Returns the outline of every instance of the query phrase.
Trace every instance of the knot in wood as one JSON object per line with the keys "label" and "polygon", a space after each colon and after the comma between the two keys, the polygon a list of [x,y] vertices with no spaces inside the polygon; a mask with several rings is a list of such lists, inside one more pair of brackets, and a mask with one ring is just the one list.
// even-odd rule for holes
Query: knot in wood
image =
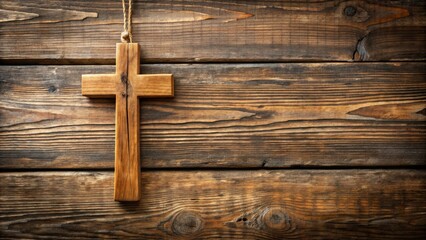
{"label": "knot in wood", "polygon": [[356,8],[352,6],[349,6],[344,9],[344,13],[346,16],[350,16],[351,17],[355,15],[357,10],[356,9]]}
{"label": "knot in wood", "polygon": [[128,80],[127,75],[124,73],[123,72],[120,76],[120,79],[123,84],[127,84]]}
{"label": "knot in wood", "polygon": [[177,214],[173,220],[172,225],[172,230],[174,234],[181,235],[186,235],[195,233],[199,231],[203,228],[203,221],[201,217],[197,214],[193,212],[187,211],[182,211]]}
{"label": "knot in wood", "polygon": [[275,207],[274,208],[270,208],[266,210],[262,218],[263,222],[268,228],[273,229],[281,230],[290,228],[290,219],[287,214],[285,214],[283,210],[281,208]]}
{"label": "knot in wood", "polygon": [[354,22],[360,23],[365,22],[370,18],[370,15],[367,10],[366,10],[359,6],[354,6],[350,5],[343,8],[343,12],[342,13],[345,17]]}

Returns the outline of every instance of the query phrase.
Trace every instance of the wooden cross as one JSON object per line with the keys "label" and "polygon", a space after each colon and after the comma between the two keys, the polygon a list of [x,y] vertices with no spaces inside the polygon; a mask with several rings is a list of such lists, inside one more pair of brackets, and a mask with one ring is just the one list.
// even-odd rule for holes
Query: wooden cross
{"label": "wooden cross", "polygon": [[115,201],[136,201],[140,200],[140,110],[139,97],[174,97],[174,84],[172,74],[147,74],[139,75],[140,71],[140,57],[139,44],[135,43],[118,43],[116,51],[116,74],[96,74],[82,76],[82,95],[90,97],[116,97],[115,154],[114,197]]}

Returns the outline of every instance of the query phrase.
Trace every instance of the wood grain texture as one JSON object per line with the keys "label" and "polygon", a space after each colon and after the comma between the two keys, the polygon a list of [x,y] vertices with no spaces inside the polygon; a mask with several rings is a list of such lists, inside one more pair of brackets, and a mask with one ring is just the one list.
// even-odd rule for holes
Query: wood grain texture
{"label": "wood grain texture", "polygon": [[144,196],[139,203],[124,204],[112,201],[111,196],[113,189],[113,174],[105,172],[64,172],[0,173],[0,236],[10,238],[120,238],[169,239],[217,239],[221,237],[227,239],[421,239],[426,233],[426,171],[408,170],[283,170],[271,171],[259,170],[257,171],[178,171],[142,172],[142,191]]}
{"label": "wood grain texture", "polygon": [[[150,62],[163,62],[184,61],[190,62],[225,61],[351,61],[404,60],[426,60],[426,23],[425,2],[412,0],[382,0],[318,1],[314,0],[298,1],[291,0],[269,1],[244,0],[240,1],[211,1],[173,0],[147,1],[135,1],[133,19],[134,41],[142,43],[142,60]],[[35,63],[45,62],[52,63],[91,63],[96,62],[114,64],[115,43],[120,39],[123,18],[120,1],[110,0],[101,1],[41,0],[2,0],[0,7],[0,61],[18,62],[22,60]]]}
{"label": "wood grain texture", "polygon": [[[426,76],[424,63],[330,63],[324,64],[183,64],[142,65],[141,73],[171,72],[175,77],[175,99],[141,99],[141,163],[143,168],[185,167],[257,167],[328,166],[393,166],[424,165],[426,157]],[[0,66],[0,168],[114,168],[114,99],[89,99],[81,95],[80,75],[114,72],[114,66]]]}

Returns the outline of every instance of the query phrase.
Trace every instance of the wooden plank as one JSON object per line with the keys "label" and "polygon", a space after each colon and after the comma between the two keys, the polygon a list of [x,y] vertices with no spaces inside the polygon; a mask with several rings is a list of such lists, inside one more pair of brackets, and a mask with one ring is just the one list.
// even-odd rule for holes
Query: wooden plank
{"label": "wooden plank", "polygon": [[[134,41],[142,43],[142,59],[149,62],[184,61],[192,62],[203,61],[332,61],[421,60],[426,60],[426,33],[425,2],[412,0],[328,1],[307,0],[303,1],[286,0],[274,1],[212,1],[172,0],[150,1],[135,1],[133,19]],[[113,0],[97,1],[82,1],[60,0],[51,1],[35,0],[2,0],[0,8],[0,60],[10,62],[26,61],[36,63],[91,63],[96,62],[112,64],[114,61],[115,43],[119,42],[123,19],[120,1]]]}
{"label": "wooden plank", "polygon": [[421,239],[426,233],[426,172],[419,170],[279,170],[270,171],[261,170],[257,171],[166,171],[142,172],[142,200],[138,203],[116,203],[111,198],[113,191],[113,174],[109,172],[60,172],[0,173],[0,236],[8,238],[127,238],[162,239],[217,239],[221,237],[227,239],[406,239]]}
{"label": "wooden plank", "polygon": [[[423,165],[426,158],[426,98],[425,63],[331,63],[327,64],[198,64],[142,65],[141,73],[170,72],[175,76],[175,99],[141,99],[141,164],[143,168],[184,167],[257,167],[328,166],[394,166]],[[113,72],[114,66],[0,66],[0,168],[114,168],[114,153],[115,99],[91,99],[81,95],[80,75]]]}

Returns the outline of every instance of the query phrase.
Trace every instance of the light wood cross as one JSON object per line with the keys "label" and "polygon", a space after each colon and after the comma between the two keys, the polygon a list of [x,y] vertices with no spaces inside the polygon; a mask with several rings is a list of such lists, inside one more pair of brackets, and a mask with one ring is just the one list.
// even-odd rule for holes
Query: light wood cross
{"label": "light wood cross", "polygon": [[172,74],[147,74],[139,75],[140,71],[140,57],[139,44],[135,43],[118,43],[116,53],[116,74],[94,74],[82,76],[82,94],[91,97],[116,97],[115,158],[114,191],[114,199],[117,201],[138,201],[140,197],[140,108],[139,97],[174,97],[174,84]]}

